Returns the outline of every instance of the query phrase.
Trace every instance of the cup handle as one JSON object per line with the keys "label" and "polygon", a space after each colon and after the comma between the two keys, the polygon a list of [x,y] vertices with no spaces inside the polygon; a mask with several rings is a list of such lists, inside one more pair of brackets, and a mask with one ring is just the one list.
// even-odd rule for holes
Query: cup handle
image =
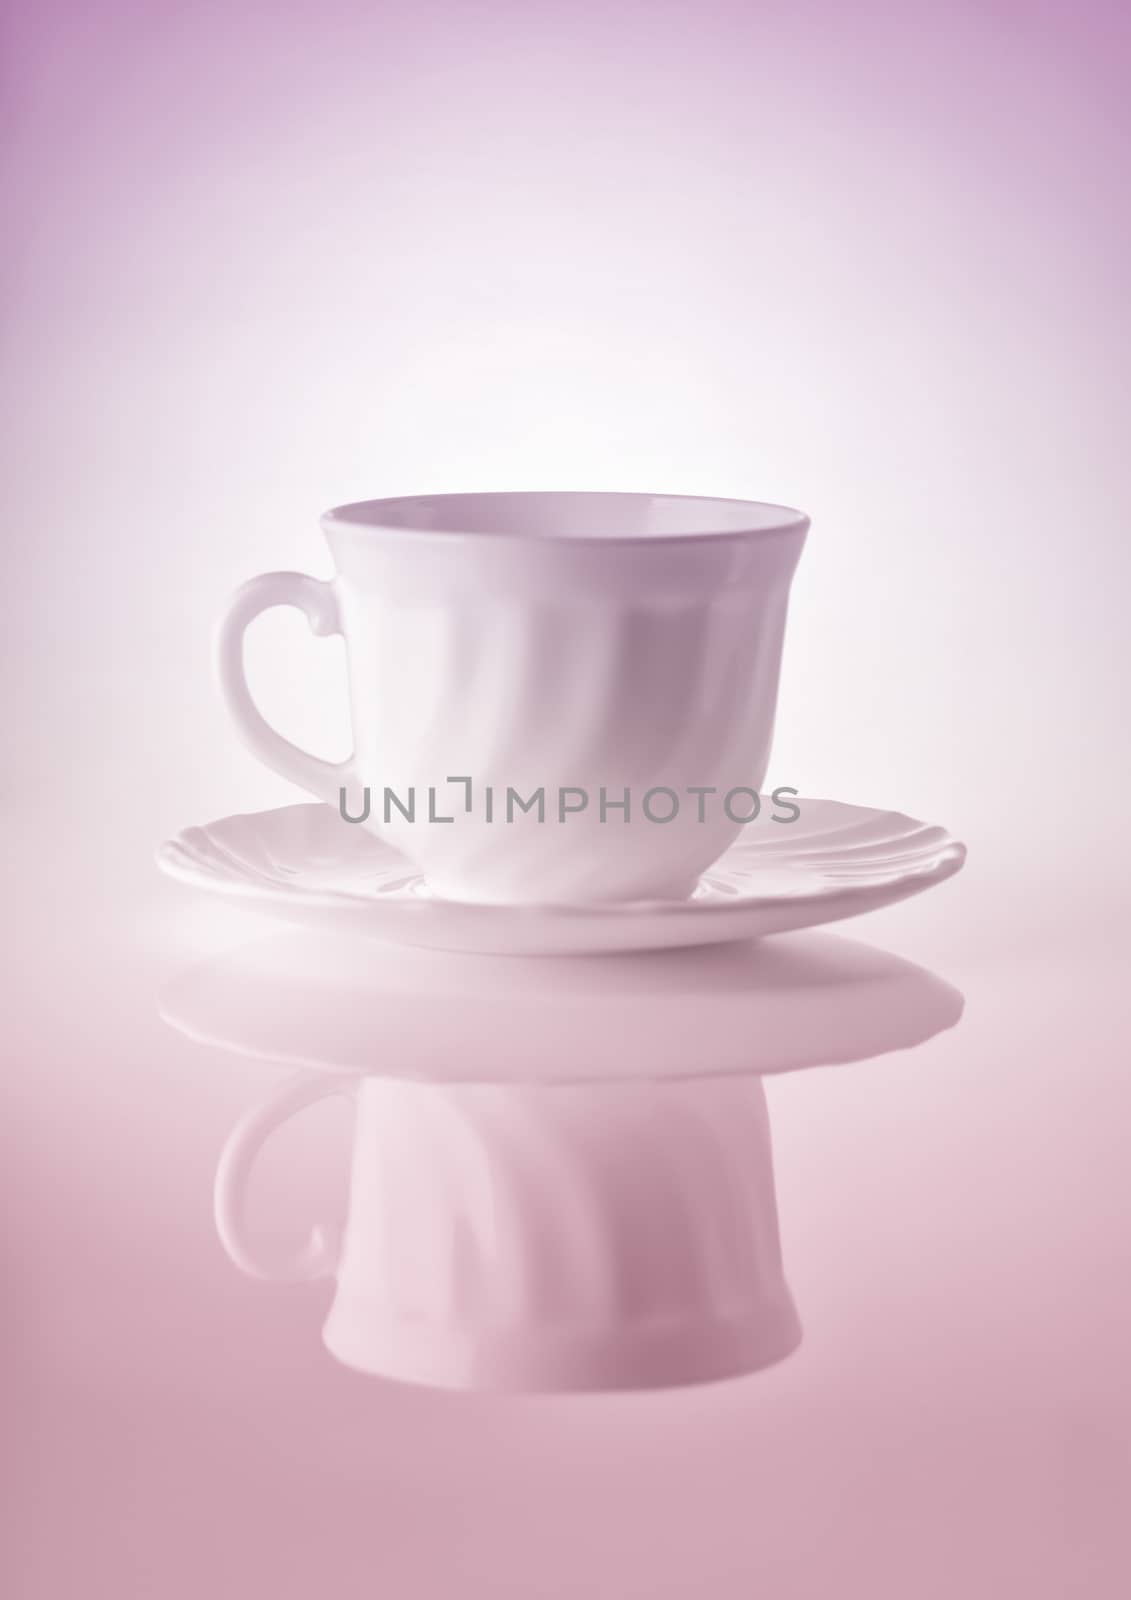
{"label": "cup handle", "polygon": [[351,781],[353,758],[335,764],[307,753],[271,728],[256,707],[246,681],[243,643],[247,627],[262,612],[276,605],[292,605],[303,612],[314,635],[325,636],[342,632],[337,596],[333,582],[320,580],[297,572],[266,573],[249,580],[233,593],[216,638],[216,666],[221,692],[242,741],[265,765],[324,801],[338,806],[341,788]]}
{"label": "cup handle", "polygon": [[313,1228],[307,1241],[293,1256],[280,1262],[267,1261],[248,1240],[245,1222],[246,1194],[251,1173],[262,1146],[271,1133],[299,1111],[323,1099],[339,1094],[353,1099],[359,1079],[348,1077],[302,1075],[289,1083],[278,1095],[249,1109],[238,1122],[224,1145],[217,1169],[213,1192],[215,1225],[225,1251],[235,1265],[250,1276],[263,1281],[284,1282],[309,1281],[332,1275],[337,1266],[340,1244],[337,1230],[320,1225]]}

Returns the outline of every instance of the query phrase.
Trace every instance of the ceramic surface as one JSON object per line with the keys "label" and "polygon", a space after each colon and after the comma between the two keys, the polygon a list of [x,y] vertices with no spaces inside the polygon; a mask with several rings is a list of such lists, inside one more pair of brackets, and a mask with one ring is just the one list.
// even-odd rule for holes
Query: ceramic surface
{"label": "ceramic surface", "polygon": [[[745,802],[723,803],[734,789],[760,786],[769,756],[789,588],[809,524],[802,513],[753,502],[642,494],[510,493],[386,500],[341,507],[322,518],[337,572],[330,582],[286,571],[255,577],[236,593],[219,633],[219,681],[241,739],[266,764],[337,809],[344,789],[348,814],[361,817],[371,797],[365,826],[412,861],[444,898],[515,903],[686,897],[705,868],[740,834]],[[354,752],[344,764],[327,763],[298,749],[267,726],[250,697],[243,669],[243,635],[257,614],[277,604],[298,607],[316,634],[342,633],[347,645]],[[663,821],[667,798],[650,801],[657,822],[644,815],[645,797],[657,788],[676,793],[683,804],[671,821]],[[546,810],[529,812],[507,798],[509,790],[524,801],[542,791]],[[715,796],[700,817],[696,789]]]}
{"label": "ceramic surface", "polygon": [[683,947],[772,934],[833,922],[881,907],[920,892],[959,871],[966,849],[942,828],[892,812],[803,798],[799,820],[782,824],[759,820],[705,876],[690,899],[636,903],[498,906],[444,900],[395,851],[327,806],[303,805],[235,816],[187,829],[159,848],[158,863],[178,880],[312,926],[434,949],[517,955],[611,952]]}

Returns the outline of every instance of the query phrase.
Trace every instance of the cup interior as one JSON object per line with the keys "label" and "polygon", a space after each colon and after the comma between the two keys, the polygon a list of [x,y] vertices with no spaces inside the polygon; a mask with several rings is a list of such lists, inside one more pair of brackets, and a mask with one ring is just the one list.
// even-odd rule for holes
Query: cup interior
{"label": "cup interior", "polygon": [[446,494],[374,500],[340,506],[329,512],[324,520],[328,524],[454,537],[612,542],[723,539],[807,528],[808,518],[798,510],[770,503],[680,495],[576,491],[516,492]]}

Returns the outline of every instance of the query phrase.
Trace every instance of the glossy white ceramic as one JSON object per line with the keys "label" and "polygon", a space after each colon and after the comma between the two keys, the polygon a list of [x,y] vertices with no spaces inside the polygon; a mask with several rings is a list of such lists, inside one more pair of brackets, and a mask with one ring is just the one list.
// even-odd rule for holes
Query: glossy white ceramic
{"label": "glossy white ceramic", "polygon": [[[725,796],[761,785],[769,756],[789,589],[809,523],[801,512],[754,502],[662,495],[565,492],[447,495],[366,502],[330,511],[321,521],[337,570],[329,582],[286,571],[253,578],[236,593],[220,629],[217,661],[221,686],[242,741],[264,762],[325,802],[346,811],[415,864],[442,898],[504,903],[585,902],[687,897],[702,872],[740,833],[747,800]],[[269,727],[252,702],[243,670],[243,635],[257,614],[276,604],[298,607],[316,634],[342,633],[346,639],[354,745],[349,761],[333,765],[300,750]],[[666,821],[674,793],[681,809]]]}
{"label": "glossy white ceramic", "polygon": [[436,893],[402,857],[363,828],[345,822],[329,806],[303,805],[235,816],[185,830],[161,846],[157,859],[164,872],[188,884],[314,927],[373,935],[384,940],[443,950],[519,955],[614,952],[678,947],[757,937],[841,920],[904,899],[950,877],[962,867],[966,849],[943,829],[894,812],[802,798],[798,820],[780,824],[762,820],[747,827],[741,839],[704,875],[691,897],[643,902],[508,906],[449,901]]}

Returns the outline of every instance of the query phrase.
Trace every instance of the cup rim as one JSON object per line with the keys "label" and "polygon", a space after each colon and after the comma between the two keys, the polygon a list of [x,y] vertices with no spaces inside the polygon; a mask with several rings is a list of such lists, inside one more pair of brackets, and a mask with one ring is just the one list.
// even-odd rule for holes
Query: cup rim
{"label": "cup rim", "polygon": [[[808,514],[778,503],[730,497],[656,492],[588,490],[505,490],[406,495],[351,502],[335,506],[323,514],[319,521],[325,532],[342,529],[426,540],[458,541],[467,540],[532,544],[589,546],[683,546],[708,542],[737,542],[791,533],[805,535],[811,523]],[[522,501],[661,502],[715,509],[704,513],[704,526],[668,533],[593,533],[561,531],[531,535],[515,527],[477,528],[462,525],[453,514],[458,502]],[[417,528],[395,519],[414,506],[446,508],[448,514],[441,526]],[[732,525],[719,525],[725,515]]]}

